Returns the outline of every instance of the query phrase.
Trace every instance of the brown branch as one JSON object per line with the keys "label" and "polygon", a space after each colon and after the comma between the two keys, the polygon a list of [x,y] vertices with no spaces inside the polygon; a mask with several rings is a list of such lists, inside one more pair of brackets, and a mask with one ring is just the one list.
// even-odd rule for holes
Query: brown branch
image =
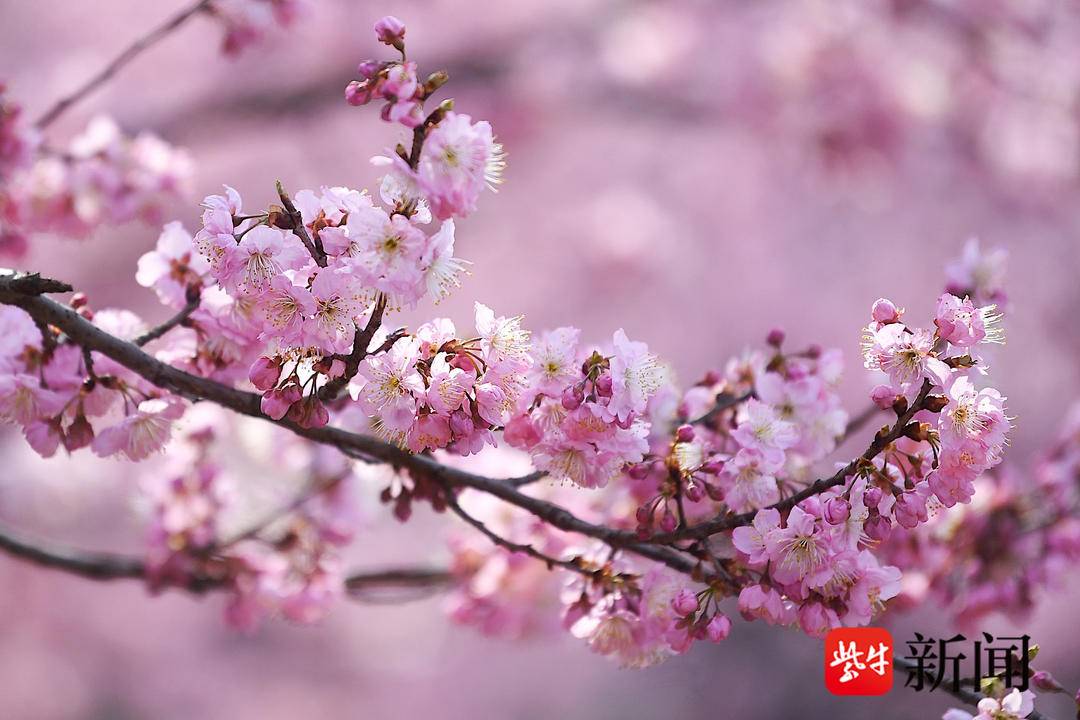
{"label": "brown branch", "polygon": [[284,188],[281,182],[277,180],[276,189],[285,211],[289,216],[289,222],[292,232],[299,238],[318,265],[324,268],[328,266],[328,257],[323,248],[321,242],[317,238],[313,240],[307,231],[301,214]]}
{"label": "brown branch", "polygon": [[[0,549],[11,556],[38,566],[59,570],[81,577],[98,581],[107,581],[123,579],[145,579],[149,573],[144,560],[132,556],[110,553],[82,551],[27,537],[0,526]],[[354,573],[346,578],[344,583],[349,595],[363,600],[365,593],[375,590],[399,588],[428,588],[437,589],[449,585],[453,579],[450,573],[444,570],[406,567]],[[193,577],[187,586],[187,590],[199,592],[228,587],[220,578]]]}
{"label": "brown branch", "polygon": [[749,392],[742,395],[738,396],[725,392],[720,392],[716,397],[714,406],[708,411],[699,417],[689,421],[689,424],[708,424],[719,415],[723,412],[740,404],[753,397],[753,393]]}
{"label": "brown branch", "polygon": [[[977,706],[980,701],[985,698],[983,694],[959,685],[954,689],[952,678],[944,678],[938,686],[954,697],[971,706]],[[894,671],[903,670],[911,674],[922,674],[924,679],[932,683],[936,680],[926,672],[920,670],[916,664],[903,657],[893,657]],[[1025,720],[1051,720],[1048,716],[1037,711],[1032,711]]]}
{"label": "brown branch", "polygon": [[867,425],[877,414],[883,411],[875,405],[871,404],[858,414],[850,418],[843,433],[837,440],[837,446],[838,446]]}
{"label": "brown branch", "polygon": [[200,288],[189,287],[187,293],[187,301],[185,305],[177,314],[134,339],[133,343],[140,347],[160,338],[174,328],[184,324],[199,306],[201,297]]}
{"label": "brown branch", "polygon": [[550,556],[535,549],[532,545],[513,542],[499,535],[486,526],[483,522],[466,512],[460,505],[452,489],[447,488],[445,494],[447,506],[461,519],[487,537],[495,544],[508,550],[512,553],[521,553],[545,563],[549,570],[555,567],[560,567],[587,575],[591,574],[590,570],[585,569],[576,558],[569,560],[564,560]]}
{"label": "brown branch", "polygon": [[[351,352],[347,355],[337,358],[344,361],[345,367],[342,375],[329,381],[319,390],[319,398],[325,400],[336,398],[358,372],[360,364],[368,355],[369,346],[374,336],[381,326],[387,303],[387,296],[383,293],[379,293],[368,321],[362,329],[357,326]],[[396,332],[389,337],[383,347],[379,348],[376,353],[389,349],[402,335]]]}
{"label": "brown branch", "polygon": [[205,10],[210,6],[212,0],[200,0],[176,14],[162,24],[136,40],[118,55],[100,71],[92,76],[75,90],[57,101],[34,124],[39,129],[44,129],[61,116],[67,109],[99,88],[110,79],[122,68],[143,52],[170,34],[185,23],[188,19]]}

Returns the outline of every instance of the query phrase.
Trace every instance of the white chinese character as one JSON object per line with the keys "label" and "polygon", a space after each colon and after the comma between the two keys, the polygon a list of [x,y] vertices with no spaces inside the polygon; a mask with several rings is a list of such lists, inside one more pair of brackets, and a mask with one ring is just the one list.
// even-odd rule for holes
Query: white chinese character
{"label": "white chinese character", "polygon": [[866,660],[872,670],[880,676],[884,676],[888,668],[889,663],[886,654],[889,649],[885,643],[879,643],[877,647],[871,646],[869,647]]}
{"label": "white chinese character", "polygon": [[846,650],[842,641],[838,643],[838,649],[833,651],[833,659],[829,667],[835,667],[843,663],[843,673],[839,680],[840,682],[845,683],[857,678],[860,670],[865,669],[866,665],[860,661],[860,657],[865,654],[858,650],[854,641],[850,642]]}

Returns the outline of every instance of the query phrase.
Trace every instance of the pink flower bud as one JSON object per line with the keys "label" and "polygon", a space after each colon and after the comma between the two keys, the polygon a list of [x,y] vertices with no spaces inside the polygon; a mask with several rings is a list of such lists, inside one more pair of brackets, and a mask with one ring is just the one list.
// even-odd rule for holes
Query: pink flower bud
{"label": "pink flower bud", "polygon": [[727,638],[730,633],[732,626],[730,619],[725,615],[721,613],[717,613],[709,622],[706,627],[706,633],[709,640],[713,642],[719,642]]}
{"label": "pink flower bud", "polygon": [[864,531],[867,536],[873,540],[878,541],[883,541],[888,538],[891,532],[891,524],[889,520],[880,515],[875,515],[866,520],[864,524]]}
{"label": "pink flower bud", "polygon": [[610,397],[612,393],[613,383],[611,376],[607,373],[604,373],[597,378],[594,385],[597,395],[601,397]]}
{"label": "pink flower bud", "polygon": [[301,427],[311,429],[325,426],[329,420],[328,410],[318,398],[312,396],[292,404],[287,413],[287,417]]}
{"label": "pink flower bud", "polygon": [[360,63],[357,67],[357,71],[361,78],[368,80],[373,79],[379,72],[383,68],[382,64],[374,60],[368,60]]}
{"label": "pink flower bud", "polygon": [[710,460],[702,465],[700,469],[702,472],[711,475],[717,475],[724,470],[724,462],[719,460]]}
{"label": "pink flower bud", "polygon": [[869,509],[877,508],[880,503],[883,494],[880,488],[876,487],[871,487],[866,490],[863,497],[863,504]]}
{"label": "pink flower bud", "polygon": [[261,401],[261,411],[272,419],[277,420],[284,418],[290,407],[302,398],[301,389],[294,384],[281,389],[271,390],[265,393]]}
{"label": "pink flower bud", "polygon": [[377,21],[374,26],[374,31],[379,42],[396,47],[403,42],[406,30],[405,24],[399,19],[393,16],[388,15]]}
{"label": "pink flower bud", "polygon": [[688,424],[684,424],[677,429],[676,434],[676,438],[677,442],[686,443],[693,441],[695,434],[694,428]]}
{"label": "pink flower bud", "polygon": [[780,328],[774,328],[767,333],[766,340],[767,344],[772,346],[778,348],[782,345],[786,336],[784,330]]}
{"label": "pink flower bud", "polygon": [[281,367],[276,360],[264,356],[256,359],[249,368],[249,379],[254,386],[261,392],[265,392],[272,389],[277,383],[280,376]]}
{"label": "pink flower bud", "polygon": [[1047,692],[1064,692],[1065,690],[1049,672],[1040,670],[1033,673],[1031,677],[1032,684],[1038,689]]}
{"label": "pink flower bud", "polygon": [[687,500],[694,503],[700,502],[704,498],[705,492],[702,486],[698,482],[687,486],[684,493]]}
{"label": "pink flower bud", "polygon": [[687,588],[683,588],[678,591],[671,601],[671,606],[679,616],[686,616],[696,612],[699,607],[698,601],[695,594]]}
{"label": "pink flower bud", "polygon": [[871,392],[870,397],[873,403],[879,408],[883,410],[889,410],[895,401],[898,394],[895,389],[887,385],[882,384],[874,387]]}
{"label": "pink flower bud", "polygon": [[874,321],[884,324],[888,324],[898,322],[903,311],[899,309],[888,299],[881,298],[874,302],[872,309],[872,317]]}
{"label": "pink flower bud", "polygon": [[575,385],[566,388],[562,393],[561,402],[562,406],[567,410],[572,411],[577,409],[582,404],[584,397],[582,389]]}
{"label": "pink flower bud", "polygon": [[709,370],[705,375],[702,381],[702,385],[711,386],[718,384],[722,379],[722,374],[716,370]]}
{"label": "pink flower bud", "polygon": [[650,471],[650,465],[646,463],[636,463],[628,467],[627,473],[633,480],[642,480],[646,478]]}
{"label": "pink flower bud", "polygon": [[352,81],[345,87],[345,98],[347,103],[354,106],[362,106],[370,102],[374,94],[372,84],[366,80],[364,81]]}
{"label": "pink flower bud", "polygon": [[635,513],[635,517],[640,526],[650,526],[652,522],[652,518],[653,512],[651,507],[647,505],[643,505],[638,507]]}
{"label": "pink flower bud", "polygon": [[842,497],[837,496],[830,499],[826,502],[824,510],[824,520],[831,525],[839,525],[844,523],[848,520],[850,513],[850,505],[849,501]]}
{"label": "pink flower bud", "polygon": [[665,509],[665,511],[661,517],[660,524],[660,528],[663,532],[668,533],[674,532],[677,526],[677,520],[674,514]]}

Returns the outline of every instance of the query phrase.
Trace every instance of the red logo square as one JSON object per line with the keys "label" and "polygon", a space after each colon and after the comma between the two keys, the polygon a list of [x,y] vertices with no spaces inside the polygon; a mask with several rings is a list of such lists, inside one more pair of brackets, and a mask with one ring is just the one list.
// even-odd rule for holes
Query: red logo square
{"label": "red logo square", "polygon": [[893,641],[890,633],[883,628],[860,627],[856,628],[840,628],[830,631],[825,639],[824,668],[826,688],[835,695],[856,695],[873,696],[888,693],[893,684]]}

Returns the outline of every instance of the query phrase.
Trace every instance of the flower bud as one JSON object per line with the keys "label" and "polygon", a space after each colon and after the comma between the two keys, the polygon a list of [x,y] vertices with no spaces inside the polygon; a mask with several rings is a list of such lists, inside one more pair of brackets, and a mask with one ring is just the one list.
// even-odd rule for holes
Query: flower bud
{"label": "flower bud", "polygon": [[874,321],[884,324],[889,324],[898,322],[903,311],[895,306],[890,300],[882,298],[874,302],[872,309],[872,317]]}
{"label": "flower bud", "polygon": [[301,427],[311,429],[325,426],[329,421],[329,415],[325,405],[316,397],[312,396],[292,404],[286,416]]}
{"label": "flower bud", "polygon": [[609,397],[612,395],[613,383],[612,379],[609,373],[604,373],[597,378],[594,384],[595,391],[599,397]]}
{"label": "flower bud", "polygon": [[393,16],[389,15],[377,21],[374,26],[374,30],[378,41],[388,45],[396,47],[400,50],[404,40],[406,29],[405,24],[399,19]]}
{"label": "flower bud", "polygon": [[871,392],[870,397],[873,403],[879,408],[883,410],[887,410],[891,408],[898,395],[895,389],[887,385],[881,384],[874,387]]}
{"label": "flower bud", "polygon": [[732,626],[730,619],[725,615],[721,613],[717,613],[709,622],[706,627],[706,633],[709,640],[713,642],[719,642],[725,639],[730,633]]}
{"label": "flower bud", "polygon": [[671,606],[678,615],[685,616],[695,613],[700,608],[695,594],[687,588],[684,588],[679,590],[671,600]]}
{"label": "flower bud", "polygon": [[291,406],[302,398],[302,394],[300,389],[297,385],[293,384],[281,389],[270,390],[263,395],[261,402],[261,411],[273,420],[280,420],[285,417]]}
{"label": "flower bud", "polygon": [[259,391],[264,392],[272,389],[277,383],[280,376],[281,367],[276,360],[264,356],[256,359],[249,368],[249,380]]}
{"label": "flower bud", "polygon": [[676,442],[687,443],[693,441],[695,434],[694,428],[688,424],[684,424],[677,429],[676,434]]}
{"label": "flower bud", "polygon": [[709,460],[700,467],[701,472],[711,475],[717,475],[724,470],[724,462],[719,460]]}
{"label": "flower bud", "polygon": [[864,531],[869,538],[876,541],[883,541],[888,538],[891,532],[891,524],[889,520],[880,515],[876,515],[869,518],[864,525]]}
{"label": "flower bud", "polygon": [[349,82],[345,89],[345,98],[347,103],[354,106],[361,106],[367,104],[372,98],[372,83],[366,81],[353,81]]}
{"label": "flower bud", "polygon": [[660,528],[663,532],[668,533],[674,532],[677,527],[677,520],[673,513],[665,509],[665,511],[661,517],[660,524]]}
{"label": "flower bud", "polygon": [[695,503],[699,502],[704,498],[705,492],[702,485],[695,483],[688,485],[685,490],[685,497],[691,502]]}
{"label": "flower bud", "polygon": [[869,509],[877,508],[882,498],[883,493],[881,489],[877,487],[871,487],[866,490],[863,497],[863,504]]}
{"label": "flower bud", "polygon": [[783,329],[779,328],[774,328],[767,333],[766,340],[767,344],[772,346],[778,348],[783,344],[785,337],[785,333]]}
{"label": "flower bud", "polygon": [[569,411],[576,410],[583,403],[584,395],[580,386],[575,385],[566,388],[562,394],[561,403],[564,408]]}
{"label": "flower bud", "polygon": [[1038,689],[1047,692],[1065,692],[1064,688],[1049,672],[1040,670],[1033,673],[1031,677],[1031,683]]}
{"label": "flower bud", "polygon": [[646,478],[650,471],[650,465],[646,463],[637,463],[629,466],[627,473],[633,480],[642,480]]}
{"label": "flower bud", "polygon": [[824,518],[827,523],[831,525],[839,525],[845,523],[848,519],[850,515],[850,504],[848,500],[842,497],[837,496],[830,499],[826,502],[824,510]]}
{"label": "flower bud", "polygon": [[360,63],[357,67],[357,72],[363,79],[368,80],[374,79],[381,69],[382,69],[383,65],[377,61],[373,60],[367,60]]}

